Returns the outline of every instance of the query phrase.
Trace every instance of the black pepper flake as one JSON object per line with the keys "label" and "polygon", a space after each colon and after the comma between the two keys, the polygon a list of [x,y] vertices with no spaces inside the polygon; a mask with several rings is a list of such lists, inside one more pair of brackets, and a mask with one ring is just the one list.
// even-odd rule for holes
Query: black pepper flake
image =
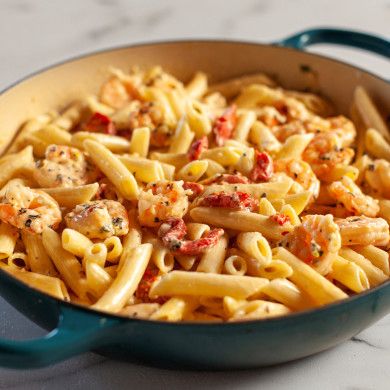
{"label": "black pepper flake", "polygon": [[305,64],[300,64],[300,71],[304,73],[308,73],[312,72],[312,69],[309,65]]}
{"label": "black pepper flake", "polygon": [[18,212],[19,215],[23,214],[27,212],[27,209],[25,208],[21,208]]}
{"label": "black pepper flake", "polygon": [[28,215],[28,218],[33,219],[39,218],[42,216],[38,215]]}
{"label": "black pepper flake", "polygon": [[261,198],[266,198],[266,196],[267,198],[266,193],[262,193]]}
{"label": "black pepper flake", "polygon": [[116,226],[122,226],[123,218],[117,217],[115,218],[113,218],[112,221],[113,225]]}
{"label": "black pepper flake", "polygon": [[32,220],[31,219],[27,219],[25,222],[25,225],[26,227],[30,227],[32,223]]}
{"label": "black pepper flake", "polygon": [[369,164],[368,167],[369,172],[370,171],[374,171],[375,169],[375,165],[373,164]]}
{"label": "black pepper flake", "polygon": [[160,220],[157,216],[156,218],[155,216],[154,221],[156,223],[160,222]]}

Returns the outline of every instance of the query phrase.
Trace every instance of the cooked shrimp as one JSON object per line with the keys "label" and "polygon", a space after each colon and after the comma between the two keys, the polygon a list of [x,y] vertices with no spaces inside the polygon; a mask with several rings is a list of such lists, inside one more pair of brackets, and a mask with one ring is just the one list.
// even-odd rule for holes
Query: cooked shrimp
{"label": "cooked shrimp", "polygon": [[332,169],[337,165],[340,164],[348,165],[351,161],[354,155],[354,151],[350,148],[342,148],[342,142],[338,136],[331,132],[323,132],[316,135],[306,148],[302,155],[303,160],[310,164],[314,172],[320,180],[324,180]]}
{"label": "cooked shrimp", "polygon": [[335,221],[339,227],[342,241],[342,245],[350,246],[351,245],[363,245],[386,246],[389,242],[390,235],[389,234],[389,226],[385,219],[379,218],[371,218],[364,216],[354,216],[343,219],[336,219]]}
{"label": "cooked shrimp", "polygon": [[97,200],[78,205],[69,213],[65,216],[65,220],[68,227],[81,233],[90,238],[96,238],[103,239],[114,235],[119,236],[127,234],[129,227],[128,215],[123,205],[117,201],[109,200]]}
{"label": "cooked shrimp", "polygon": [[20,229],[26,230],[32,233],[39,234],[47,227],[56,228],[62,219],[61,212],[58,203],[49,195],[43,191],[29,188],[17,181],[13,181],[8,184],[0,199],[0,219],[4,222],[12,225]]}
{"label": "cooked shrimp", "polygon": [[368,165],[365,171],[365,177],[368,185],[372,188],[374,192],[386,198],[390,199],[390,162],[383,159],[375,160],[375,161]]}
{"label": "cooked shrimp", "polygon": [[34,178],[41,187],[71,187],[78,186],[94,182],[99,174],[97,168],[90,163],[86,158],[85,154],[76,148],[58,145],[49,145],[46,150],[45,159],[38,161],[34,170],[33,173]]}
{"label": "cooked shrimp", "polygon": [[353,213],[353,214],[358,215],[362,214],[371,217],[375,217],[379,211],[379,206],[377,200],[369,196],[364,194],[361,190],[353,181],[353,180],[346,176],[344,176],[341,181],[336,181],[329,185],[328,189],[328,193],[337,201],[343,204],[345,208]]}
{"label": "cooked shrimp", "polygon": [[306,191],[310,191],[315,199],[318,196],[320,187],[320,181],[319,181],[308,163],[297,159],[282,159],[274,161],[274,166],[275,172],[285,173],[294,180],[302,186]]}
{"label": "cooked shrimp", "polygon": [[[303,261],[314,266],[319,266],[322,260],[326,259],[325,255],[336,253],[340,249],[341,245],[340,229],[333,219],[333,215],[328,214],[326,215],[307,215],[302,218],[302,224],[295,227],[293,231],[287,235],[282,244]],[[330,270],[325,267],[324,273]]]}
{"label": "cooked shrimp", "polygon": [[331,133],[336,134],[341,141],[341,146],[346,147],[350,146],[354,142],[356,135],[356,130],[355,126],[352,121],[344,116],[340,115],[335,117],[327,118],[330,125],[330,129]]}
{"label": "cooked shrimp", "polygon": [[195,256],[203,253],[208,249],[216,245],[219,239],[224,233],[223,229],[213,229],[204,234],[204,236],[199,239],[191,241],[187,240],[183,240],[187,232],[187,228],[184,222],[181,218],[174,218],[170,217],[162,223],[159,229],[158,234],[161,238],[164,245],[169,248],[169,250],[178,254]]}
{"label": "cooked shrimp", "polygon": [[129,94],[125,86],[120,79],[116,77],[113,77],[103,84],[100,93],[100,100],[105,104],[117,109],[122,108],[129,100]]}
{"label": "cooked shrimp", "polygon": [[182,218],[186,213],[188,209],[188,198],[187,196],[193,193],[189,190],[184,190],[183,185],[183,181],[158,181],[160,182],[149,183],[140,193],[138,203],[139,223],[144,226],[155,227],[160,226],[161,223],[169,217]]}

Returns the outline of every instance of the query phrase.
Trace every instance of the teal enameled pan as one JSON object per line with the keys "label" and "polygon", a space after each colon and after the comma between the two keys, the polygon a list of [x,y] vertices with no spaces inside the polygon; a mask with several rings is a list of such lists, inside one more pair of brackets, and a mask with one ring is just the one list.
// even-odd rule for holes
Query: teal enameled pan
{"label": "teal enameled pan", "polygon": [[[276,319],[223,324],[165,323],[123,318],[97,312],[52,298],[26,286],[0,270],[0,294],[17,309],[37,324],[50,331],[47,336],[33,340],[20,341],[0,339],[0,365],[15,368],[42,367],[89,350],[117,359],[129,359],[174,367],[184,366],[194,369],[224,369],[257,367],[290,361],[322,351],[350,338],[390,312],[390,282],[342,302]],[[74,99],[95,91],[106,76],[107,67],[111,65],[127,69],[133,64],[148,66],[158,64],[185,81],[195,71],[200,69],[208,73],[213,81],[261,71],[274,76],[284,87],[301,90],[308,87],[319,90],[333,101],[341,112],[347,113],[356,85],[363,85],[388,115],[390,111],[390,83],[363,70],[341,62],[301,51],[312,43],[331,43],[349,45],[368,50],[390,58],[390,41],[364,34],[342,30],[319,29],[306,31],[272,45],[225,41],[185,41],[138,45],[96,53],[52,67],[27,78],[0,94],[0,151],[4,151],[7,145],[21,124],[28,118],[53,108],[59,108]]]}

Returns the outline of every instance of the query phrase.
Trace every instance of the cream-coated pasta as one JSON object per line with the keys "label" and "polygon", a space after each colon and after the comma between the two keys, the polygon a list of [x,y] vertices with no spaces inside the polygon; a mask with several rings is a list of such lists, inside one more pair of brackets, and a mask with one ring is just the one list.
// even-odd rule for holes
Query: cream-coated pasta
{"label": "cream-coated pasta", "polygon": [[336,115],[331,103],[312,93],[283,89],[264,74],[245,75],[209,86],[208,75],[200,69],[186,85],[158,66],[148,69],[132,68],[129,73],[110,67],[108,79],[96,88],[99,94],[62,104],[65,109],[44,113],[28,120],[0,160],[0,268],[31,286],[54,297],[124,316],[162,321],[223,322],[258,320],[316,307],[344,299],[387,281],[390,275],[389,249],[390,239],[390,132],[373,99],[363,87],[356,87],[351,115],[355,122],[342,115]]}

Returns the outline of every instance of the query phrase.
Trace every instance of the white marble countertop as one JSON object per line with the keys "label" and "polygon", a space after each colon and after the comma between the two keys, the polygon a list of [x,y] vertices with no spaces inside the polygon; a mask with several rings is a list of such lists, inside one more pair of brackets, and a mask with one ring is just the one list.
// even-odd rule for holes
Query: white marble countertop
{"label": "white marble countertop", "polygon": [[[94,0],[67,0],[0,0],[0,89],[31,72],[69,57],[103,48],[137,42],[189,37],[204,37],[246,39],[270,42],[308,27],[319,26],[334,26],[364,30],[390,38],[390,2],[386,0],[320,0],[316,1],[248,0],[233,1],[223,0],[167,0]],[[276,367],[246,371],[228,372],[193,372],[165,370],[112,361],[93,354],[86,354],[45,369],[19,371],[0,369],[0,388],[25,389],[119,389],[123,388],[140,389],[223,389],[301,389],[384,390],[390,388],[390,315],[353,339],[336,348],[313,357]],[[0,298],[0,337],[29,338],[45,334],[42,330],[24,318]],[[350,61],[386,77],[390,77],[389,61],[355,50],[323,46],[313,50]]]}

